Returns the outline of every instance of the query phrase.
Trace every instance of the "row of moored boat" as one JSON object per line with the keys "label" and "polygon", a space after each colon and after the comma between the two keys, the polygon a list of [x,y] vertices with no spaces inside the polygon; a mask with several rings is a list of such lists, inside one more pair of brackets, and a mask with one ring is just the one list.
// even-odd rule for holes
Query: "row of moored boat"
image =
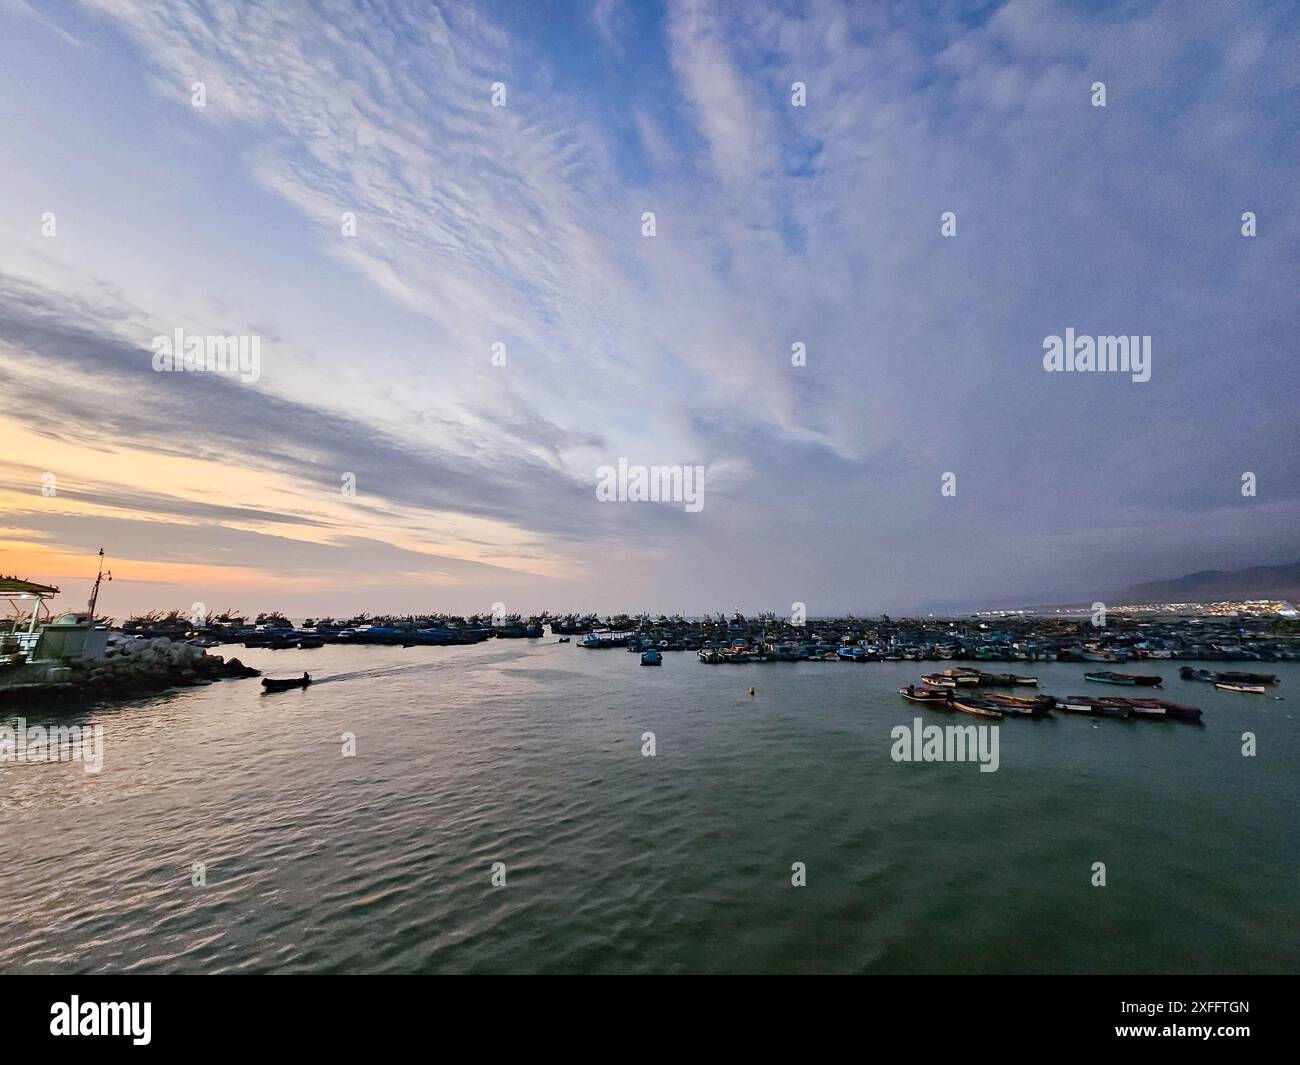
{"label": "row of moored boat", "polygon": [[[985,692],[987,687],[1037,686],[1037,678],[981,673],[977,670],[958,668],[924,676],[920,686],[912,685],[899,689],[901,695],[908,701],[985,718],[1024,717],[1039,718],[1055,710],[1103,717],[1165,719],[1198,722],[1203,712],[1198,708],[1153,698],[1091,697],[1074,695],[1060,698],[1045,694],[1026,696]],[[1128,683],[1128,681],[1107,681],[1111,683]]]}

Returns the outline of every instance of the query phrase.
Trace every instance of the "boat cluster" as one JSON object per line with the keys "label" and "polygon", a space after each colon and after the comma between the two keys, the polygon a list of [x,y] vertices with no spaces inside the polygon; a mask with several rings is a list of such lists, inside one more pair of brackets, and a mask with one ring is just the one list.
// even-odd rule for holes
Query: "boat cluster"
{"label": "boat cluster", "polygon": [[[1202,711],[1198,708],[1152,698],[1096,698],[1072,695],[1062,698],[1045,694],[1019,695],[986,692],[986,688],[1036,686],[1038,679],[1007,674],[988,674],[965,668],[952,668],[923,677],[921,685],[909,685],[898,690],[908,701],[940,709],[958,711],[975,716],[999,720],[1005,717],[1043,717],[1054,710],[1105,717],[1183,720],[1193,722],[1200,721]],[[1096,675],[1088,674],[1086,679],[1096,679]],[[1108,683],[1127,683],[1123,681],[1104,681]]]}
{"label": "boat cluster", "polygon": [[179,611],[134,617],[121,627],[126,634],[191,640],[202,646],[236,643],[268,648],[315,647],[331,642],[414,646],[474,643],[493,638],[540,638],[547,632],[587,647],[627,647],[632,640],[662,651],[706,651],[709,662],[798,661],[940,661],[1013,662],[1074,661],[1113,664],[1144,660],[1271,661],[1300,660],[1300,623],[1286,619],[1252,620],[1210,618],[1145,618],[1113,614],[1104,628],[1094,627],[1089,620],[1035,616],[895,619],[846,617],[797,620],[768,613],[748,617],[737,612],[688,619],[682,616],[564,614],[455,616],[441,613],[399,616],[306,619],[299,625],[278,611],[259,615],[253,621],[229,611],[198,623]]}
{"label": "boat cluster", "polygon": [[516,615],[459,617],[440,614],[402,617],[359,615],[343,622],[332,618],[307,619],[299,625],[280,614],[260,614],[252,624],[246,618],[227,615],[197,623],[175,612],[167,615],[147,615],[129,620],[121,629],[127,635],[185,640],[205,648],[236,642],[250,648],[285,649],[309,649],[335,643],[405,646],[474,644],[490,639],[539,638],[544,634],[544,621],[536,617],[525,620]]}
{"label": "boat cluster", "polygon": [[1094,627],[1089,620],[1034,617],[935,619],[854,618],[808,619],[802,624],[769,613],[748,618],[738,613],[693,619],[619,615],[601,620],[591,615],[548,618],[553,633],[584,637],[579,645],[594,648],[627,647],[634,639],[663,651],[695,650],[708,662],[803,661],[940,661],[1013,662],[1070,661],[1109,664],[1154,660],[1300,660],[1300,624],[1286,619],[1253,622],[1258,632],[1228,625],[1241,619],[1206,618],[1150,619],[1113,615],[1105,628]]}
{"label": "boat cluster", "polygon": [[1280,683],[1279,678],[1272,674],[1259,674],[1244,672],[1200,670],[1181,666],[1180,673],[1183,679],[1211,683],[1219,690],[1253,694],[1267,694],[1268,686]]}

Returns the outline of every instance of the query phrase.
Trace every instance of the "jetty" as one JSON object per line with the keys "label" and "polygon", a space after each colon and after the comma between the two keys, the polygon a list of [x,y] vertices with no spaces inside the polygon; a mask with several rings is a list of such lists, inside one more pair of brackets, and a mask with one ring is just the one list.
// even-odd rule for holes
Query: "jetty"
{"label": "jetty", "polygon": [[138,638],[110,630],[109,623],[95,618],[94,609],[103,573],[102,565],[87,609],[51,616],[47,603],[59,594],[59,588],[14,577],[0,577],[0,600],[9,606],[9,616],[0,621],[0,708],[66,704],[145,693],[174,687],[206,684],[222,678],[257,676],[261,672],[244,666],[237,658],[228,661],[191,642],[164,637]]}

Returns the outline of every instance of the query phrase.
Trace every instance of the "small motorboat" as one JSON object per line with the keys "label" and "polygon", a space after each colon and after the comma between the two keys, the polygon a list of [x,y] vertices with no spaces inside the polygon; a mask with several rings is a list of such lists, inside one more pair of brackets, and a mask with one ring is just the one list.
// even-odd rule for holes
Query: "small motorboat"
{"label": "small motorboat", "polygon": [[645,666],[660,666],[662,663],[662,655],[658,649],[651,648],[641,653],[640,665]]}
{"label": "small motorboat", "polygon": [[325,642],[322,636],[316,635],[308,635],[300,638],[297,646],[301,649],[309,649],[322,648]]}
{"label": "small motorboat", "polygon": [[1106,671],[1085,673],[1085,680],[1102,683],[1135,686],[1157,686],[1161,684],[1162,678],[1158,676],[1124,674]]}
{"label": "small motorboat", "polygon": [[1215,688],[1221,690],[1241,693],[1262,694],[1266,694],[1267,690],[1265,685],[1261,684],[1249,684],[1229,683],[1215,682]]}
{"label": "small motorboat", "polygon": [[899,693],[910,702],[947,706],[949,697],[945,690],[930,688],[920,688],[910,685],[899,689]]}
{"label": "small motorboat", "polygon": [[709,648],[702,648],[697,651],[697,657],[700,662],[708,664],[719,664],[722,660],[722,656],[718,650]]}
{"label": "small motorboat", "polygon": [[970,697],[965,695],[959,696],[954,695],[950,704],[956,709],[971,715],[1001,720],[1004,715],[1004,708],[1000,705],[989,700]]}
{"label": "small motorboat", "polygon": [[265,693],[285,691],[294,688],[304,688],[312,683],[312,679],[309,673],[304,672],[301,678],[281,679],[263,678],[262,683]]}
{"label": "small motorboat", "polygon": [[836,649],[836,653],[839,658],[850,661],[863,661],[865,658],[865,651],[860,646],[849,646]]}

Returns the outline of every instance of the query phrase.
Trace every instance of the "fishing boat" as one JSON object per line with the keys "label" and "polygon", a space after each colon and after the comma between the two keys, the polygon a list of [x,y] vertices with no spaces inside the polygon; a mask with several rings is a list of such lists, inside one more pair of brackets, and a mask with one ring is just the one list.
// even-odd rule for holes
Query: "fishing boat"
{"label": "fishing boat", "polygon": [[984,697],[983,701],[996,704],[1004,714],[1015,716],[1041,717],[1052,709],[1055,701],[1053,697],[1045,695],[1026,697],[1002,695],[989,695]]}
{"label": "fishing boat", "polygon": [[323,647],[325,642],[324,638],[318,635],[307,635],[301,637],[298,642],[299,649],[313,649]]}
{"label": "fishing boat", "polygon": [[1156,676],[1123,674],[1103,671],[1084,673],[1085,680],[1102,683],[1133,686],[1157,686],[1161,684],[1163,678]]}
{"label": "fishing boat", "polygon": [[949,698],[947,692],[937,689],[918,688],[912,685],[898,689],[899,693],[910,702],[947,706]]}
{"label": "fishing boat", "polygon": [[998,674],[978,673],[978,682],[980,686],[993,687],[1037,686],[1038,682],[1037,677],[1023,677],[1013,674]]}
{"label": "fishing boat", "polygon": [[1262,694],[1266,694],[1267,690],[1266,686],[1261,684],[1244,684],[1215,682],[1215,688],[1221,690],[1241,693]]}
{"label": "fishing boat", "polygon": [[1228,683],[1252,685],[1267,685],[1279,683],[1279,679],[1276,675],[1235,672],[1219,672],[1214,676],[1217,681]]}
{"label": "fishing boat", "polygon": [[1192,721],[1199,721],[1202,715],[1201,708],[1160,700],[1150,700],[1161,704],[1165,709],[1168,717],[1179,720]]}
{"label": "fishing boat", "polygon": [[722,660],[722,656],[716,649],[708,648],[703,648],[697,651],[697,656],[700,662],[708,664],[719,664]]}
{"label": "fishing boat", "polygon": [[1088,714],[1097,716],[1129,718],[1133,709],[1125,702],[1113,699],[1098,699],[1085,696],[1071,695],[1057,701],[1056,705],[1065,712]]}
{"label": "fishing boat", "polygon": [[1106,701],[1128,705],[1133,716],[1154,717],[1162,717],[1179,720],[1198,721],[1203,714],[1199,708],[1157,699],[1131,698],[1114,697]]}
{"label": "fishing boat", "polygon": [[998,704],[985,699],[976,698],[964,695],[959,696],[954,695],[950,704],[956,709],[971,715],[999,720],[1004,716],[1004,708]]}
{"label": "fishing boat", "polygon": [[1167,717],[1166,707],[1157,700],[1129,699],[1122,700],[1130,707],[1131,716],[1142,718],[1163,719]]}
{"label": "fishing boat", "polygon": [[844,660],[862,662],[865,657],[865,652],[862,647],[856,646],[841,647],[837,649],[836,653],[839,658]]}
{"label": "fishing boat", "polygon": [[660,651],[654,648],[650,648],[641,654],[640,665],[645,666],[660,666],[662,663],[662,655]]}
{"label": "fishing boat", "polygon": [[304,688],[312,683],[311,675],[305,672],[301,678],[281,679],[263,678],[262,683],[265,693],[278,692],[296,688]]}

